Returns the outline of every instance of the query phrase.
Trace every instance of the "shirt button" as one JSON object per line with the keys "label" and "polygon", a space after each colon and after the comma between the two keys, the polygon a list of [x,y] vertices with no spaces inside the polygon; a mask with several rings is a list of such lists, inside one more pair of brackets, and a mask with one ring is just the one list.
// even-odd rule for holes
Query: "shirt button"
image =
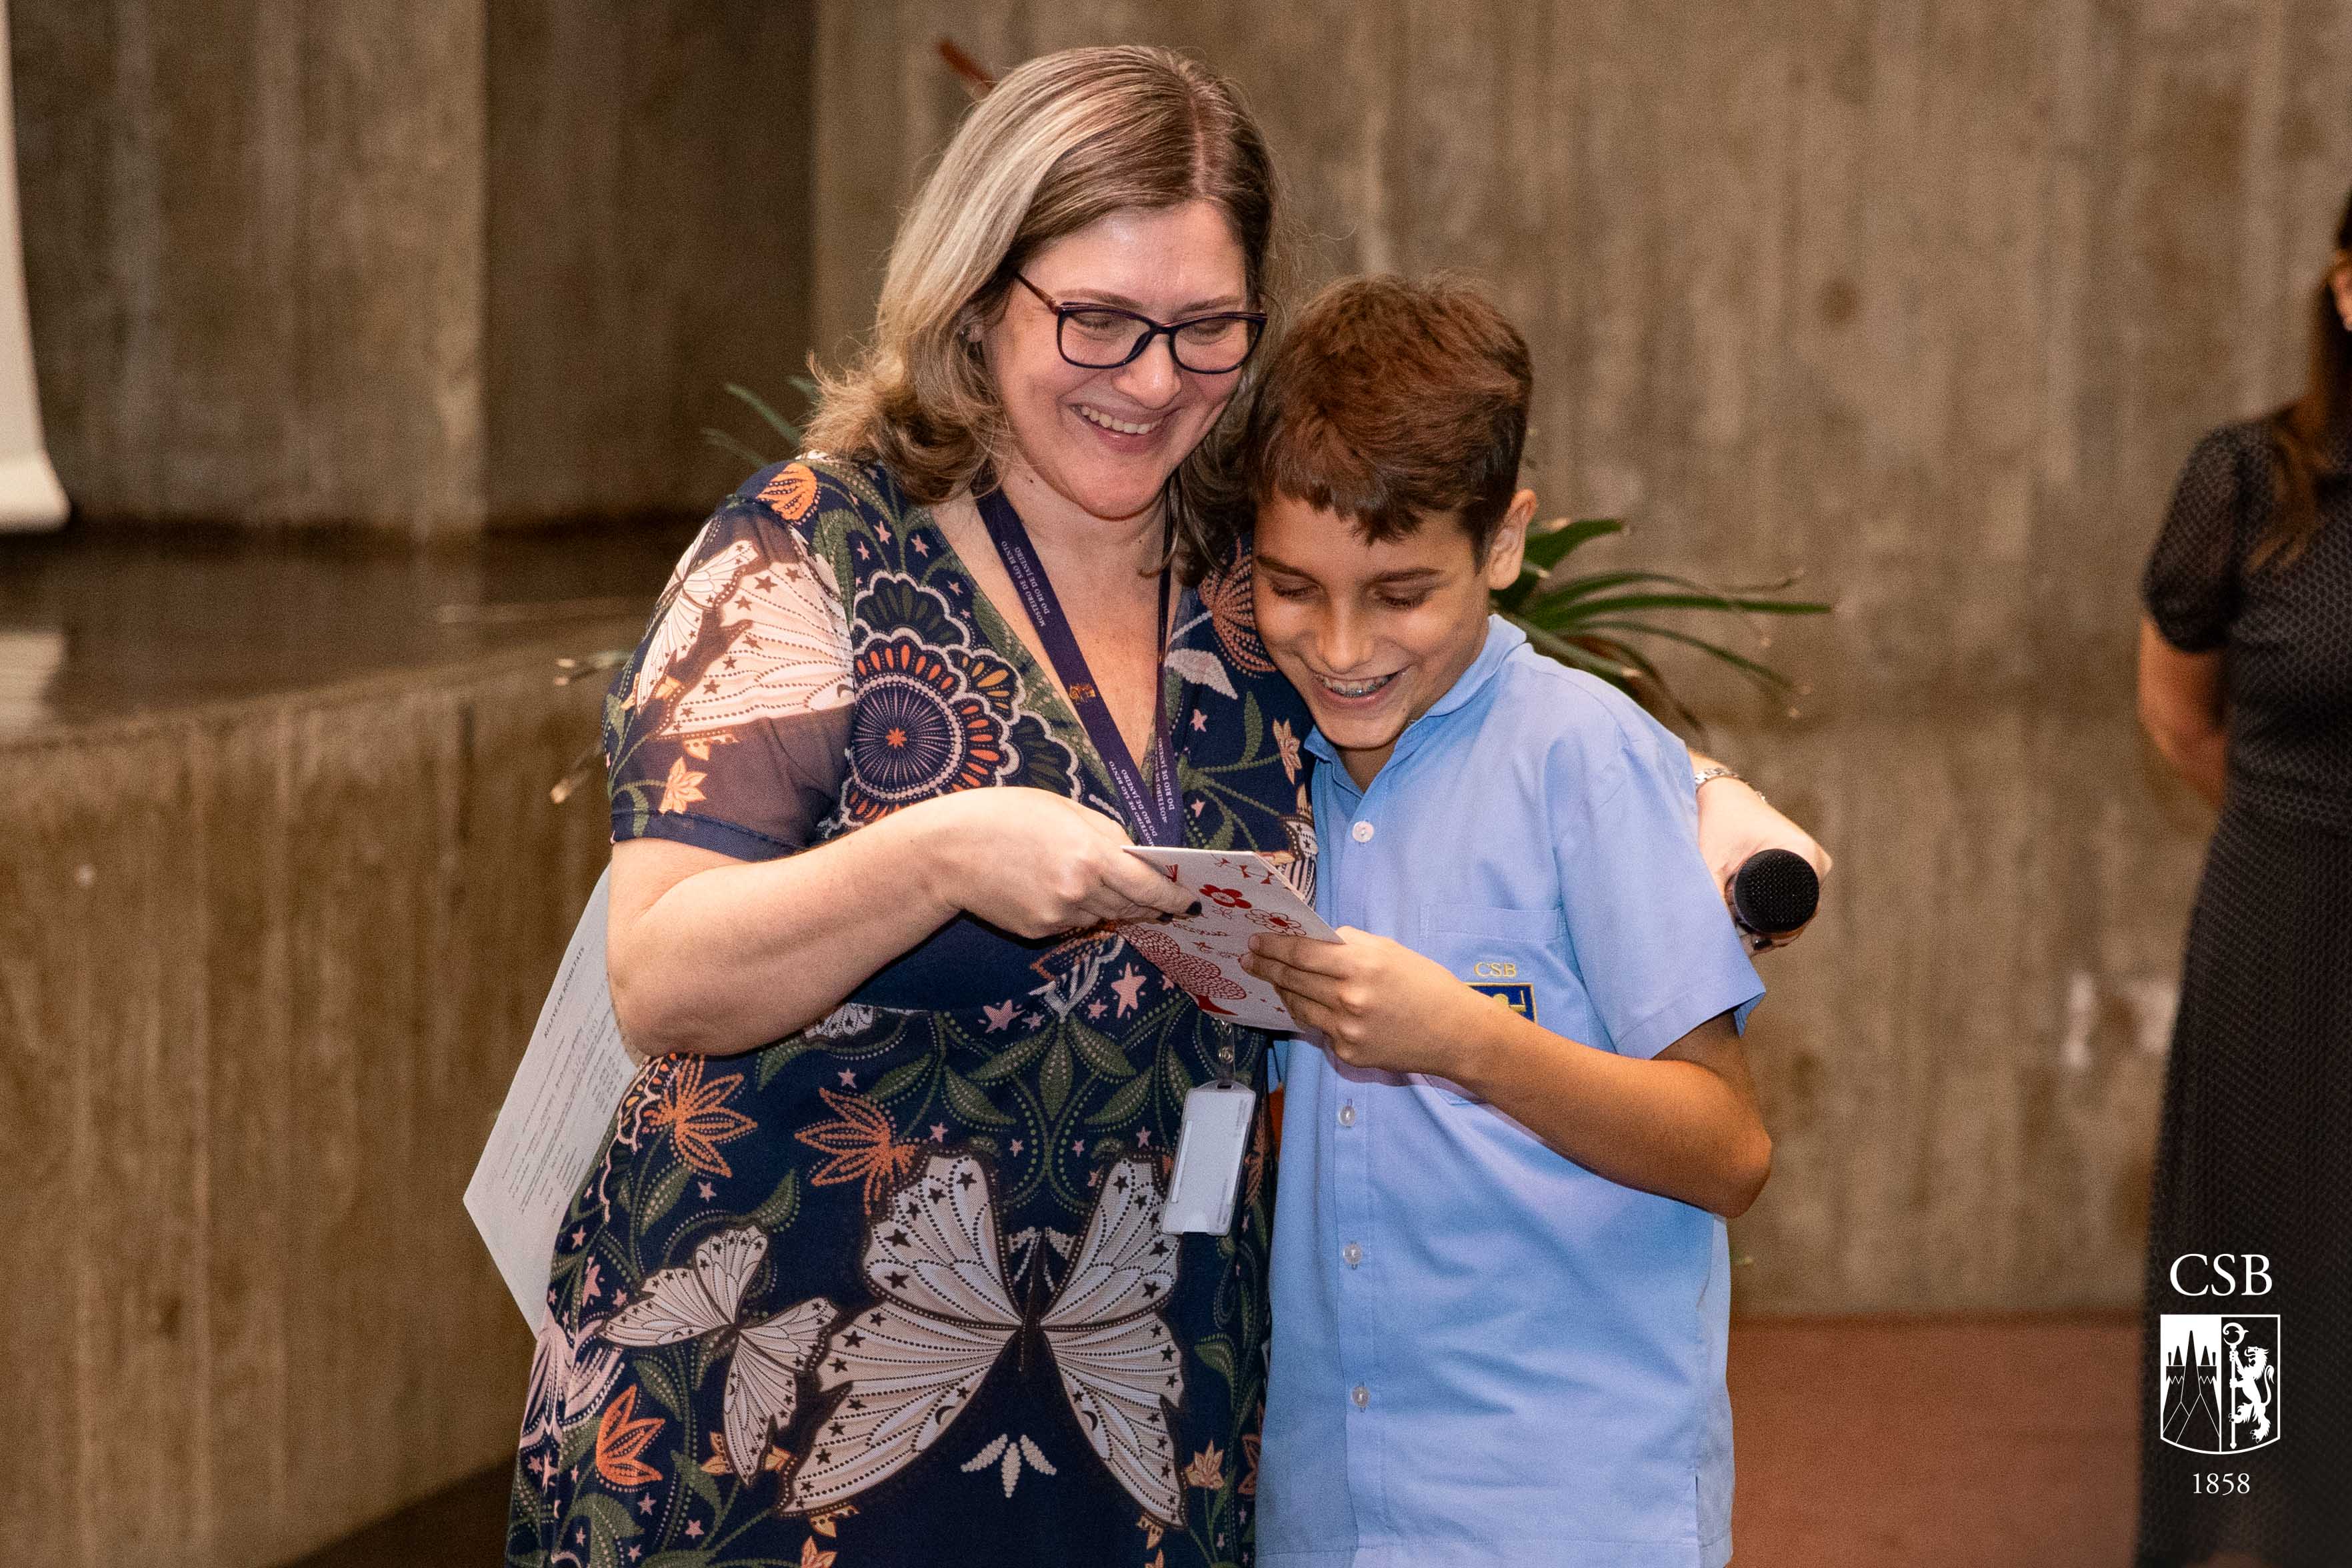
{"label": "shirt button", "polygon": [[1374,826],[1369,820],[1359,820],[1352,826],[1351,837],[1358,843],[1364,843],[1371,840],[1375,833]]}
{"label": "shirt button", "polygon": [[1343,1127],[1352,1127],[1356,1120],[1356,1110],[1351,1101],[1343,1105],[1338,1111],[1338,1121]]}
{"label": "shirt button", "polygon": [[1370,1395],[1368,1386],[1358,1384],[1350,1393],[1350,1400],[1357,1408],[1363,1409],[1368,1405]]}
{"label": "shirt button", "polygon": [[1358,1267],[1361,1262],[1363,1252],[1360,1245],[1351,1242],[1343,1248],[1343,1258],[1348,1266],[1352,1268]]}

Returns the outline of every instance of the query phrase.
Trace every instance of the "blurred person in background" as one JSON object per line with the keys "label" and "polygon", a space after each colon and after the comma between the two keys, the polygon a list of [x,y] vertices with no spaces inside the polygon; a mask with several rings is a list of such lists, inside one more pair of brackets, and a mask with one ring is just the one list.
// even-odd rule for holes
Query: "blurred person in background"
{"label": "blurred person in background", "polygon": [[2191,914],[2154,1174],[2145,1305],[2147,1367],[2162,1366],[2165,1314],[2275,1315],[2275,1340],[2259,1346],[2224,1322],[2197,1342],[2218,1371],[2205,1382],[2196,1355],[2144,1402],[2139,1566],[2352,1563],[2352,201],[2347,201],[2329,266],[2315,290],[2309,385],[2298,399],[2267,416],[2211,431],[2191,452],[2145,574],[2138,666],[2139,716],[2165,759],[2221,813]]}

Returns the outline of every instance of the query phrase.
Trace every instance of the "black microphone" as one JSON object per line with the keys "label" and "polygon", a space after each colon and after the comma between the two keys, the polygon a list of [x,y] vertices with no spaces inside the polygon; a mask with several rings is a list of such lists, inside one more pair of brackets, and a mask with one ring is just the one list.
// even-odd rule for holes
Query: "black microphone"
{"label": "black microphone", "polygon": [[1812,919],[1818,908],[1820,886],[1816,873],[1804,858],[1788,849],[1766,849],[1748,858],[1735,872],[1729,886],[1729,900],[1736,921],[1759,949],[1780,937],[1801,928]]}

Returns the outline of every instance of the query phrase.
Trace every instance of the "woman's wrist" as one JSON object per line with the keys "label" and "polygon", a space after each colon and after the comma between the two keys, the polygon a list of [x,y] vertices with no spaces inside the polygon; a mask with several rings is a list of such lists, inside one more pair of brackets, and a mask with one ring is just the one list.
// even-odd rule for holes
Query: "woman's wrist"
{"label": "woman's wrist", "polygon": [[974,871],[970,858],[976,837],[970,826],[971,795],[958,793],[929,798],[908,805],[863,831],[877,832],[887,830],[903,840],[901,849],[912,864],[905,884],[916,889],[926,905],[924,915],[940,924],[964,912]]}

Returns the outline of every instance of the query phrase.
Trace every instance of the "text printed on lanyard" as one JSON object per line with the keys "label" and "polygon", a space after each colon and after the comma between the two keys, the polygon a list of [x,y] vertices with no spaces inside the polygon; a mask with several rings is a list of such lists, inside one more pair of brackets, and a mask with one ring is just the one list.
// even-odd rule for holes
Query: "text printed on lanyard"
{"label": "text printed on lanyard", "polygon": [[[978,509],[1012,582],[1080,721],[1108,773],[1139,842],[1170,847],[1181,845],[1181,800],[1177,789],[1174,750],[1169,732],[1161,677],[1155,676],[1150,779],[1147,784],[1098,689],[1024,523],[1000,486],[992,485],[975,496]],[[1163,565],[1160,579],[1154,637],[1164,641],[1171,589],[1171,572]]]}

